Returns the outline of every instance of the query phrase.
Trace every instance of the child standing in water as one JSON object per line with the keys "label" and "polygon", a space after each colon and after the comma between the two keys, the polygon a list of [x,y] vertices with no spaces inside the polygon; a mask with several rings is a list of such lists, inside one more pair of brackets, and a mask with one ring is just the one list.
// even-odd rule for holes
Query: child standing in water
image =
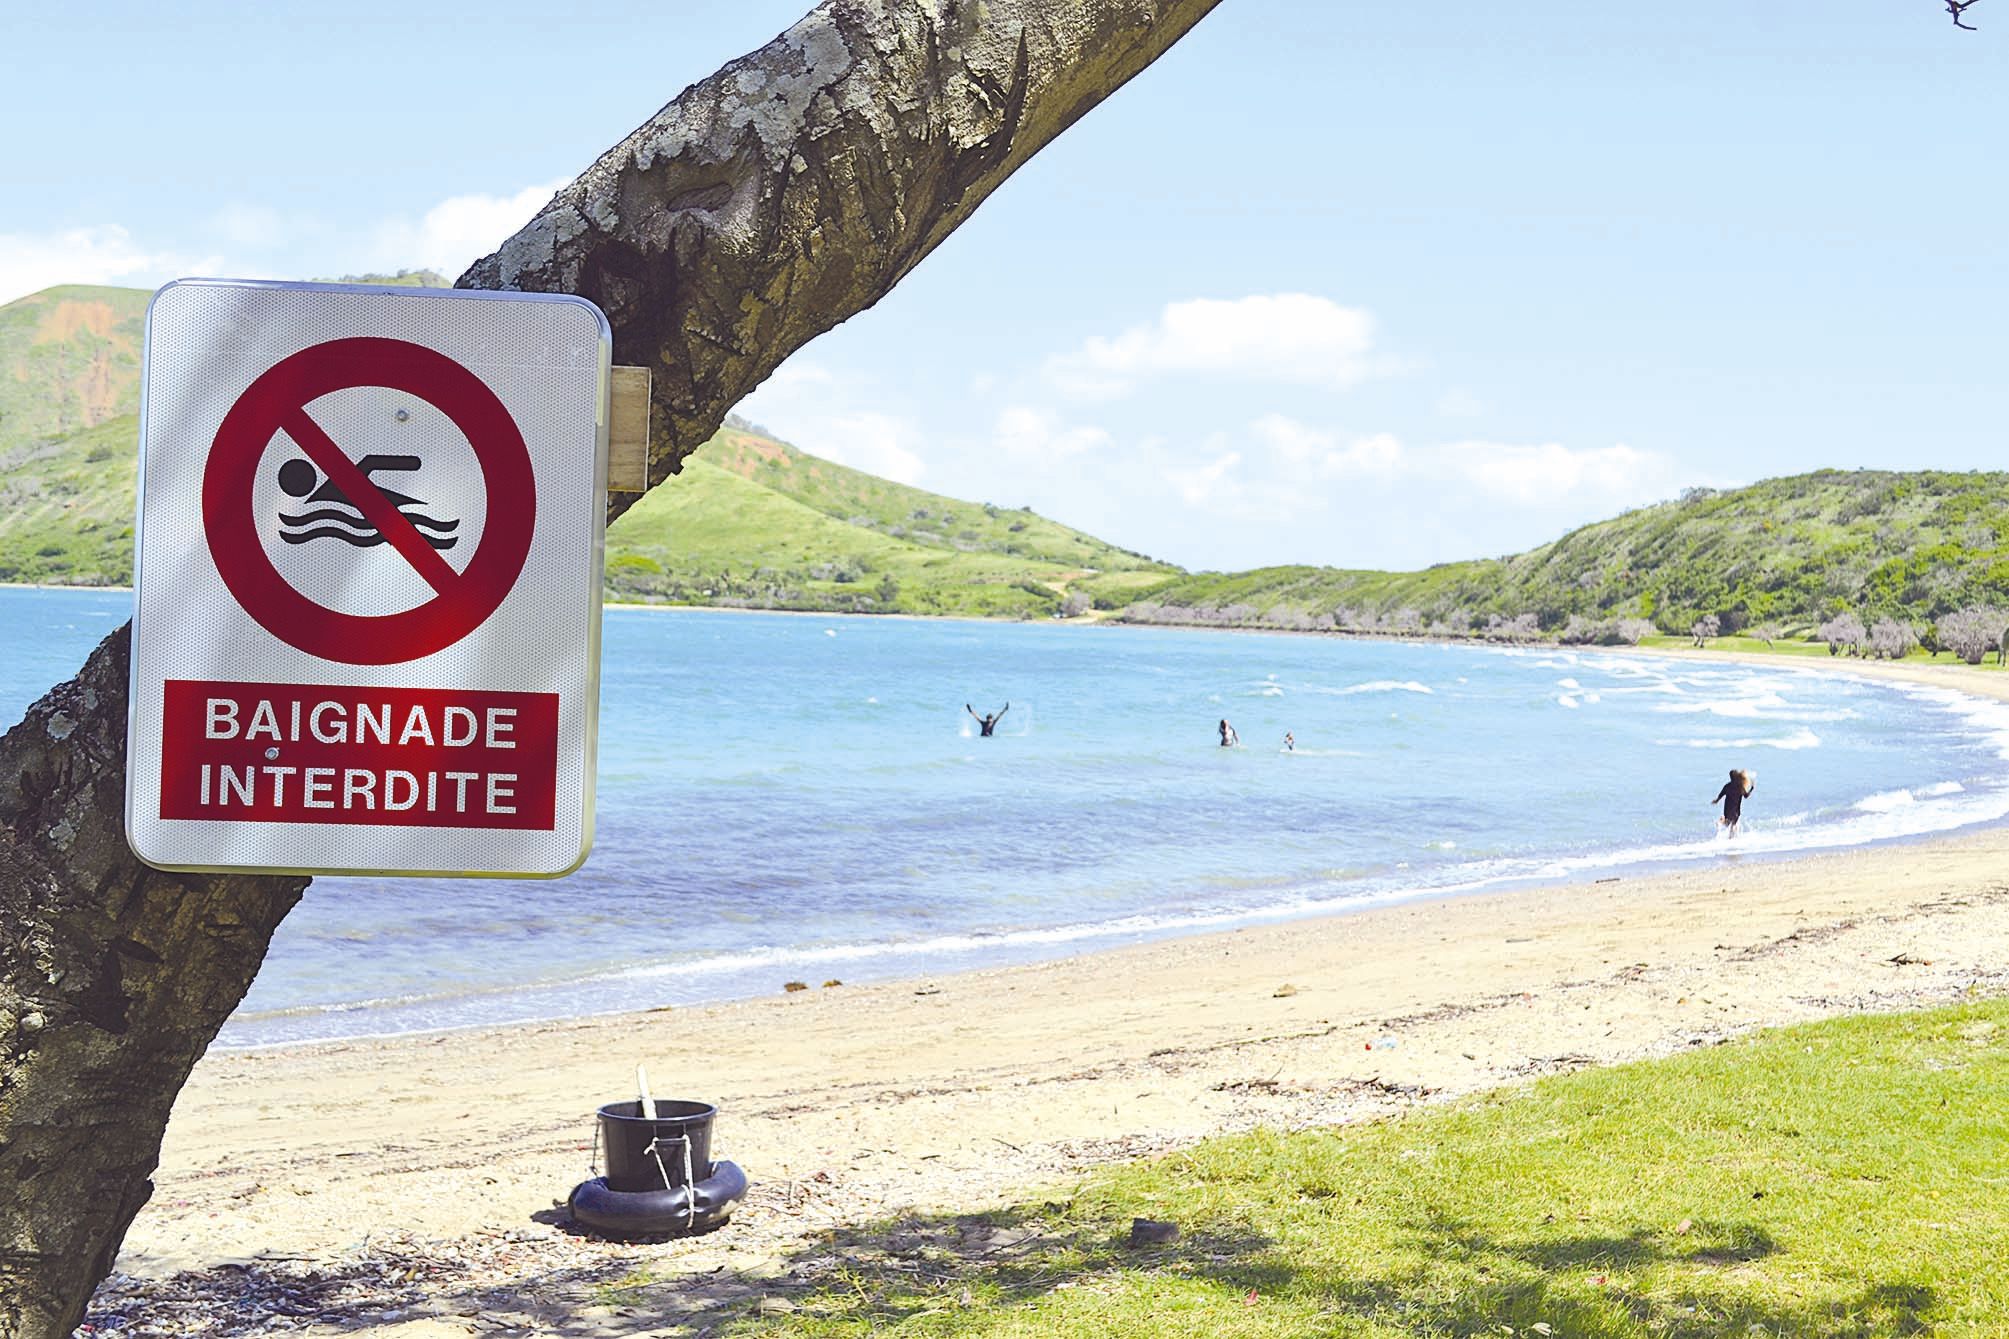
{"label": "child standing in water", "polygon": [[1732,769],[1729,773],[1729,780],[1711,802],[1712,806],[1720,802],[1723,806],[1723,813],[1718,824],[1729,829],[1729,835],[1734,838],[1737,834],[1741,819],[1741,808],[1743,800],[1751,794],[1754,788],[1754,780],[1746,770]]}

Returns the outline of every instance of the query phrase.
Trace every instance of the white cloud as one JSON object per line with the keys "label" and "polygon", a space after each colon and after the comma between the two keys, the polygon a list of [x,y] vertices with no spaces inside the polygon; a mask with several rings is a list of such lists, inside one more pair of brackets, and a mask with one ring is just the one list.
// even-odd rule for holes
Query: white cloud
{"label": "white cloud", "polygon": [[1266,447],[1282,473],[1301,479],[1324,477],[1419,478],[1466,488],[1497,501],[1532,508],[1579,501],[1633,503],[1666,495],[1677,476],[1674,462],[1664,455],[1622,444],[1599,448],[1573,449],[1554,442],[1528,446],[1473,439],[1411,450],[1392,434],[1380,433],[1342,443],[1339,436],[1278,413],[1266,413],[1249,424],[1249,436]]}
{"label": "white cloud", "polygon": [[378,270],[430,268],[452,280],[473,262],[497,249],[500,244],[530,220],[570,178],[524,188],[510,195],[475,193],[450,197],[433,206],[415,221],[403,216],[385,220],[374,228],[364,268]]}
{"label": "white cloud", "polygon": [[811,433],[793,438],[803,449],[846,465],[906,484],[916,483],[924,472],[924,464],[915,449],[922,435],[913,420],[877,412],[864,411],[838,414],[816,420]]}
{"label": "white cloud", "polygon": [[467,194],[444,199],[418,217],[398,216],[356,230],[308,215],[291,215],[257,202],[233,202],[201,222],[195,251],[178,245],[143,244],[123,225],[107,224],[33,233],[0,234],[0,303],[58,284],[125,284],[147,287],[188,275],[300,278],[428,267],[452,279],[527,222],[552,196],[563,181],[530,186],[511,194]]}
{"label": "white cloud", "polygon": [[1271,413],[1261,416],[1250,425],[1250,434],[1267,445],[1280,461],[1297,472],[1314,471],[1327,477],[1394,477],[1410,463],[1401,441],[1389,433],[1372,434],[1341,445],[1336,435],[1315,429],[1281,414]]}
{"label": "white cloud", "polygon": [[1197,507],[1217,501],[1225,488],[1231,487],[1227,477],[1240,465],[1243,458],[1239,451],[1227,451],[1206,464],[1186,469],[1175,468],[1166,470],[1166,479],[1173,484],[1187,504]]}
{"label": "white cloud", "polygon": [[36,234],[0,234],[0,303],[60,284],[130,284],[151,287],[176,276],[216,271],[220,263],[215,257],[195,257],[140,246],[123,226],[103,225]]}
{"label": "white cloud", "polygon": [[809,452],[901,483],[916,483],[927,469],[919,451],[925,436],[914,417],[872,406],[888,403],[883,397],[871,397],[871,388],[800,356],[783,363],[752,393],[735,406],[737,413]]}
{"label": "white cloud", "polygon": [[1009,406],[1000,413],[995,427],[995,442],[1000,449],[1016,457],[1048,465],[1059,464],[1087,452],[1108,447],[1113,442],[1110,434],[1097,427],[1065,424],[1049,412],[1026,406]]}
{"label": "white cloud", "polygon": [[1158,376],[1202,374],[1339,389],[1393,370],[1392,360],[1373,358],[1374,320],[1370,313],[1309,294],[1275,294],[1228,300],[1200,299],[1167,304],[1155,322],[1134,326],[1112,337],[1092,336],[1074,351],[1049,358],[1044,368],[1050,382],[1071,394],[1108,397],[1125,394],[1143,380]]}
{"label": "white cloud", "polygon": [[1572,449],[1556,443],[1517,445],[1480,441],[1463,441],[1440,448],[1436,455],[1446,475],[1466,479],[1495,498],[1527,506],[1591,500],[1630,504],[1661,498],[1672,488],[1676,472],[1674,463],[1662,454],[1621,444],[1600,448]]}

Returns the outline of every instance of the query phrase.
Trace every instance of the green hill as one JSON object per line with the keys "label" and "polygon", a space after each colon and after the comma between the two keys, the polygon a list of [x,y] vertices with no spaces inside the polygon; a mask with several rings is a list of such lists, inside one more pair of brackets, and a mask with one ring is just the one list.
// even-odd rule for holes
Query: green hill
{"label": "green hill", "polygon": [[1232,574],[1201,573],[1176,578],[1109,605],[1133,604],[1126,616],[1144,621],[1333,626],[1385,631],[1482,629],[1489,620],[1531,616],[1543,631],[1561,631],[1572,620],[1650,619],[1669,632],[1685,631],[1700,616],[1716,614],[1726,634],[1749,626],[1804,631],[1838,613],[1924,622],[1969,605],[2009,605],[2009,474],[1826,470],[1724,491],[1692,490],[1682,498],[1580,528],[1549,544],[1510,558],[1454,563],[1406,574],[1285,566]]}
{"label": "green hill", "polygon": [[647,495],[609,531],[608,588],[618,598],[754,607],[1023,617],[1059,611],[1069,583],[1093,578],[1106,589],[1147,587],[1175,571],[1029,512],[961,501],[882,479],[809,455],[735,420],[685,462],[678,480]]}
{"label": "green hill", "polygon": [[[1025,511],[966,502],[880,479],[801,452],[736,421],[687,461],[679,478],[649,494],[609,530],[608,590],[612,598],[749,607],[1028,617],[1062,611],[1071,582],[1091,580],[1103,593],[1152,584],[1177,571]],[[130,581],[140,346],[147,291],[65,286],[0,306],[0,581],[96,585]],[[411,272],[367,282],[440,283],[438,275]]]}
{"label": "green hill", "polygon": [[[2009,473],[1823,471],[1721,492],[1703,490],[1582,528],[1522,555],[1396,573],[1299,566],[1189,575],[1030,513],[944,497],[818,459],[734,419],[686,462],[679,479],[650,493],[609,530],[608,594],[617,599],[755,607],[1025,617],[1094,605],[1132,621],[1462,634],[1504,624],[1556,633],[1643,619],[1675,633],[1712,614],[1726,633],[1752,626],[1802,632],[1840,612],[1923,624],[1968,605],[2009,605]],[[64,286],[0,307],[0,581],[118,584],[130,579],[133,450],[144,290]],[[412,272],[376,282],[439,282],[438,276]]]}
{"label": "green hill", "polygon": [[149,293],[144,290],[66,285],[0,306],[0,580],[93,584],[122,583],[130,576],[134,453],[142,324]]}

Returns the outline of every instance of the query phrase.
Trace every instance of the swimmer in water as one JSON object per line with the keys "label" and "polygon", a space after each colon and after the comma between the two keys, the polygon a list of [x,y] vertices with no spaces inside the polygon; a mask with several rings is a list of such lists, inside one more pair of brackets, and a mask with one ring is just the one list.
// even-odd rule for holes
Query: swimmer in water
{"label": "swimmer in water", "polygon": [[1221,719],[1219,723],[1220,741],[1220,746],[1224,748],[1235,747],[1239,745],[1238,735],[1228,721]]}
{"label": "swimmer in water", "polygon": [[1284,739],[1284,746],[1286,751],[1294,751],[1294,735],[1290,732],[1286,732]]}
{"label": "swimmer in water", "polygon": [[1741,820],[1741,808],[1743,800],[1751,794],[1754,788],[1754,781],[1745,770],[1733,769],[1729,773],[1729,780],[1710,803],[1714,805],[1720,802],[1723,806],[1723,813],[1718,824],[1729,829],[1729,835],[1734,838],[1737,834]]}
{"label": "swimmer in water", "polygon": [[1009,708],[1008,701],[1003,709],[993,714],[982,716],[978,716],[970,705],[966,702],[966,711],[979,723],[982,737],[993,737],[995,726]]}

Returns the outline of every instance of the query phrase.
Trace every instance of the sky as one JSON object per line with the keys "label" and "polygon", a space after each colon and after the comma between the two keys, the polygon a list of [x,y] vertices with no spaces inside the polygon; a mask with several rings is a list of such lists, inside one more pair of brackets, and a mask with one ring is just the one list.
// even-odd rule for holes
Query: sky
{"label": "sky", "polygon": [[[1200,570],[1292,562],[1400,568],[1515,551],[1679,491],[1822,468],[2005,468],[2004,449],[2009,5],[1957,32],[1936,0],[1591,5],[1583,0],[1439,0],[1424,6],[1325,0],[1227,0],[1165,57],[1037,156],[882,302],[797,352],[739,410],[804,449],[957,497],[1032,508],[1132,549]],[[688,85],[794,23],[808,0],[611,3],[557,23],[548,3],[221,5],[33,6],[0,21],[9,51],[0,107],[0,302],[64,281],[152,286],[181,275],[307,278],[430,266],[452,277],[531,217],[554,190]]]}

